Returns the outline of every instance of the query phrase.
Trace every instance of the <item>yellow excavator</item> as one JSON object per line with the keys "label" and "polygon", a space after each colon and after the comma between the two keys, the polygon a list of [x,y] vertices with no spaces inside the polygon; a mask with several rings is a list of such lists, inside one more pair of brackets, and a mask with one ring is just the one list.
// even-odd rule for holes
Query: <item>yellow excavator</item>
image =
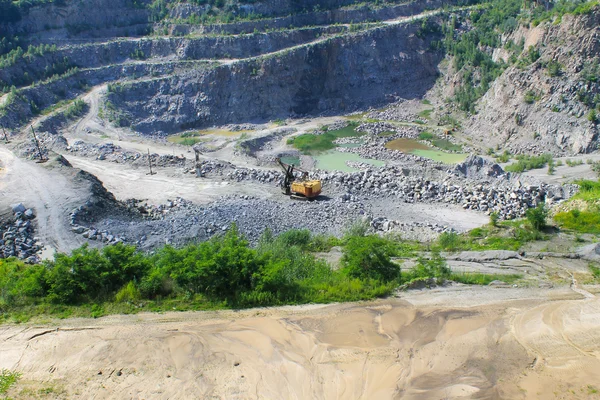
{"label": "yellow excavator", "polygon": [[[309,200],[313,200],[320,195],[322,186],[320,180],[310,180],[308,176],[308,172],[296,167],[296,166],[282,162],[280,158],[276,158],[277,161],[285,173],[285,176],[281,186],[283,193],[295,199]],[[301,173],[300,179],[295,176],[294,171],[297,171]]]}

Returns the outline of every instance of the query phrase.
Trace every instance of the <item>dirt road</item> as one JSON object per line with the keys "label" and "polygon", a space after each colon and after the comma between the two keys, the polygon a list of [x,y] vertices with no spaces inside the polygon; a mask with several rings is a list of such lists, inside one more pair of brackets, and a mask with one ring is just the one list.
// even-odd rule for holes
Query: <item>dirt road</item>
{"label": "dirt road", "polygon": [[73,180],[73,172],[70,168],[64,167],[69,171],[60,171],[61,167],[58,163],[52,162],[41,164],[19,158],[10,150],[0,144],[0,155],[4,168],[0,173],[0,209],[5,210],[12,204],[22,202],[26,207],[34,209],[37,216],[37,222],[36,235],[40,237],[47,248],[46,256],[50,256],[55,251],[68,251],[81,245],[84,241],[71,233],[67,218],[72,209],[84,203],[86,196],[86,188],[80,187]]}
{"label": "dirt road", "polygon": [[433,291],[404,293],[401,298],[357,304],[273,308],[239,311],[151,314],[60,321],[42,326],[4,326],[0,328],[0,367],[21,371],[24,377],[11,395],[19,398],[19,390],[49,389],[68,398],[140,398],[307,399],[384,399],[389,398],[420,399],[443,398],[595,398],[593,391],[600,388],[600,304],[597,298],[586,298],[566,288],[550,290],[455,287]]}

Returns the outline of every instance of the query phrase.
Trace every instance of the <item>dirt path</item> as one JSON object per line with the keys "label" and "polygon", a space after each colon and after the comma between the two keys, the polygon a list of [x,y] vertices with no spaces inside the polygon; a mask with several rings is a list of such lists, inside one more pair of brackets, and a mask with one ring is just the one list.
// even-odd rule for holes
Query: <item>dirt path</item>
{"label": "dirt path", "polygon": [[12,204],[21,202],[27,207],[32,208],[36,211],[38,227],[36,233],[46,245],[49,251],[45,255],[49,255],[54,251],[67,251],[82,245],[82,240],[71,233],[67,219],[69,212],[84,201],[85,191],[77,187],[70,177],[55,169],[59,167],[43,164],[37,164],[31,161],[22,160],[4,146],[0,145],[0,157],[4,165],[4,169],[0,174],[0,209],[6,209]]}
{"label": "dirt path", "polygon": [[[207,203],[215,200],[221,196],[228,195],[247,195],[261,197],[270,197],[271,193],[265,190],[264,185],[258,185],[250,183],[237,183],[233,184],[229,182],[215,181],[203,178],[196,178],[195,175],[175,172],[171,169],[165,168],[160,169],[155,175],[147,175],[147,169],[88,159],[88,158],[65,155],[73,166],[94,174],[103,182],[105,187],[121,201],[129,198],[146,199],[152,204],[162,204],[177,197],[182,197],[187,200],[197,203]],[[275,186],[272,192],[277,193]]]}
{"label": "dirt path", "polygon": [[555,398],[590,398],[590,385],[597,390],[600,379],[600,305],[597,299],[583,300],[567,288],[547,291],[456,287],[451,289],[402,293],[402,299],[390,299],[357,304],[271,308],[240,311],[123,315],[90,320],[80,319],[60,321],[44,325],[0,326],[0,367],[23,372],[23,380],[10,395],[20,399],[19,390],[42,389],[63,393],[65,398],[216,398],[377,399],[470,398]]}

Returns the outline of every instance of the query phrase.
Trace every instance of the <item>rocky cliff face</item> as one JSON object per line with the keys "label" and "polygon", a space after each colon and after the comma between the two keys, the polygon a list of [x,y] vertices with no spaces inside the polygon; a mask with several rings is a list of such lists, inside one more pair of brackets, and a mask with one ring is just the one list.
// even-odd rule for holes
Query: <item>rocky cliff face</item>
{"label": "rocky cliff face", "polygon": [[[148,25],[150,13],[145,6],[150,2],[146,0],[140,0],[136,2],[129,0],[112,0],[108,2],[104,0],[82,0],[80,1],[62,1],[29,8],[21,11],[21,19],[15,23],[0,24],[0,32],[4,35],[18,35],[23,36],[32,35],[61,37],[66,36],[70,33],[85,37],[109,36],[109,32],[114,33],[114,28],[142,25],[140,29],[144,31],[143,25]],[[133,35],[135,30],[130,30]]]}
{"label": "rocky cliff face", "polygon": [[33,80],[43,80],[47,71],[60,64],[66,64],[71,68],[87,69],[124,63],[137,60],[133,57],[144,60],[153,59],[154,61],[189,60],[203,60],[225,58],[247,58],[301,44],[317,39],[322,35],[339,33],[348,30],[342,25],[322,28],[310,28],[264,34],[260,33],[244,35],[237,37],[230,36],[187,38],[168,37],[164,38],[146,38],[134,40],[115,40],[98,43],[91,43],[60,48],[54,51],[47,51],[44,55],[19,59],[12,65],[0,70],[0,85],[4,83],[18,87],[29,85]]}
{"label": "rocky cliff face", "polygon": [[347,112],[399,99],[421,97],[434,83],[437,77],[437,65],[443,54],[429,50],[431,37],[425,40],[416,37],[417,24],[387,26],[360,33],[327,39],[319,43],[297,48],[276,56],[264,57],[217,67],[206,73],[189,72],[184,75],[134,83],[110,95],[110,101],[128,113],[132,119],[134,129],[146,133],[168,133],[187,128],[272,119],[282,117]]}
{"label": "rocky cliff face", "polygon": [[[517,43],[524,40],[526,52],[530,45],[537,49],[541,55],[539,59],[526,67],[511,66],[494,82],[486,95],[479,101],[477,114],[466,123],[465,131],[476,141],[484,146],[505,148],[515,153],[538,153],[549,151],[559,154],[587,153],[598,149],[598,124],[590,118],[591,110],[600,105],[600,70],[596,67],[600,59],[600,9],[596,8],[594,13],[577,17],[565,16],[560,24],[554,25],[550,23],[530,29],[522,28],[506,39]],[[559,69],[557,74],[549,68],[552,64]],[[591,70],[595,78],[589,76]]]}

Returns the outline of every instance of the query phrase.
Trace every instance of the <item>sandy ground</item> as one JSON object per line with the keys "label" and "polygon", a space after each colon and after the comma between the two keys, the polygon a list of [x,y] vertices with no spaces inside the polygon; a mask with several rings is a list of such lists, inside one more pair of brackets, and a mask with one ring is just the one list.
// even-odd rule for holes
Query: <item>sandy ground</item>
{"label": "sandy ground", "polygon": [[105,317],[95,320],[77,319],[51,322],[44,326],[22,325],[0,327],[0,367],[21,371],[24,377],[9,395],[24,399],[37,390],[56,393],[65,398],[130,399],[218,398],[227,399],[347,399],[544,398],[597,398],[593,391],[600,388],[600,306],[596,297],[586,297],[567,288],[550,290],[483,288],[460,287],[402,293],[401,297],[365,303],[321,306],[288,307],[240,311],[171,313]]}

